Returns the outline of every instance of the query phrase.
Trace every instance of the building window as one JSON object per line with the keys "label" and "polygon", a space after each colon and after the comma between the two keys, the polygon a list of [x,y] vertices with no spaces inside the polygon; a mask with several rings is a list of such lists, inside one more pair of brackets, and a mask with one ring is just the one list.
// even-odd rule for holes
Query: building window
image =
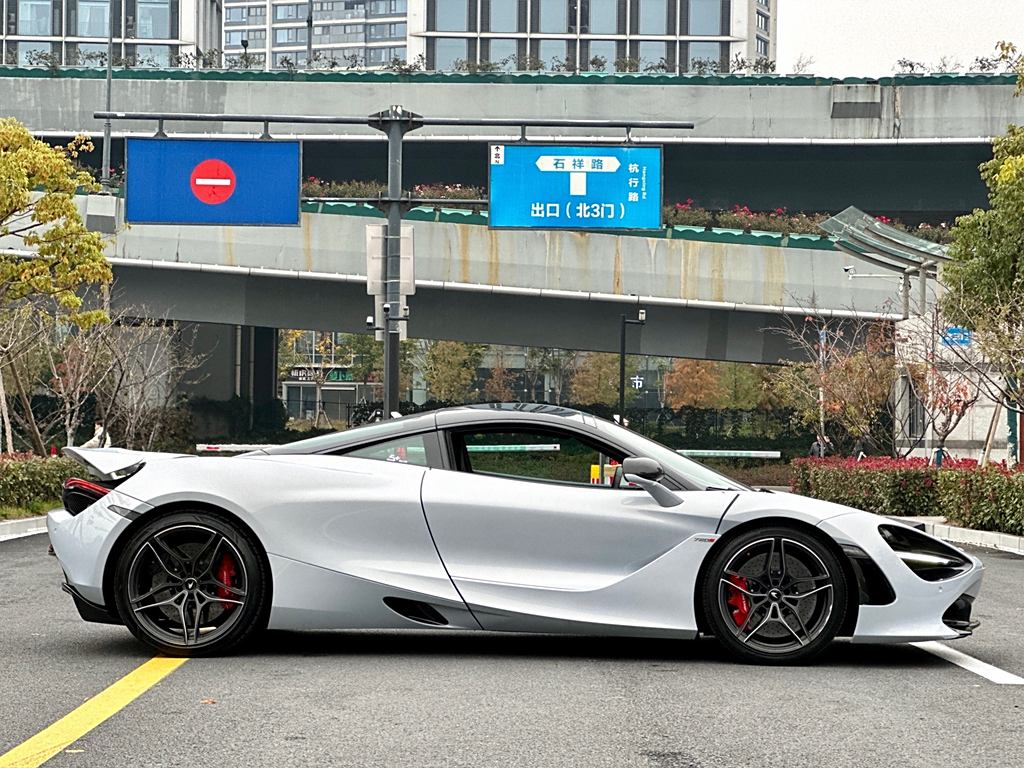
{"label": "building window", "polygon": [[[66,64],[72,66],[104,66],[106,62],[107,48],[105,43],[88,44],[84,43],[68,43],[66,59]],[[115,61],[120,55],[119,45],[115,44],[114,49]]]}
{"label": "building window", "polygon": [[289,45],[307,42],[307,31],[306,27],[294,27],[296,28],[274,29],[274,41],[275,45]]}
{"label": "building window", "polygon": [[519,5],[518,0],[489,0],[489,31],[496,32],[519,32]]}
{"label": "building window", "polygon": [[722,4],[721,0],[689,0],[689,24],[688,35],[722,35]]}
{"label": "building window", "polygon": [[756,47],[757,55],[761,57],[769,57],[769,41],[758,36],[756,39]]}
{"label": "building window", "polygon": [[767,33],[769,30],[770,21],[768,16],[760,12],[756,13],[757,19],[757,30]]}
{"label": "building window", "polygon": [[168,68],[170,64],[172,51],[171,46],[151,45],[137,45],[135,54],[136,66],[143,67],[164,68]]}
{"label": "building window", "polygon": [[562,40],[540,40],[535,43],[537,52],[537,57],[544,68],[560,70],[566,68],[567,61],[567,48],[566,41]]}
{"label": "building window", "polygon": [[436,4],[435,21],[435,31],[469,31],[468,0],[435,0]]}
{"label": "building window", "polygon": [[586,30],[593,34],[619,34],[617,10],[618,3],[609,1],[591,0],[589,7],[589,19]]}
{"label": "building window", "polygon": [[105,0],[80,0],[77,4],[77,35],[84,37],[103,37],[107,36],[110,3]]}
{"label": "building window", "polygon": [[274,68],[285,68],[304,67],[306,62],[306,51],[298,51],[283,53],[275,53],[273,56],[273,64]]}
{"label": "building window", "polygon": [[485,41],[488,48],[486,59],[487,62],[499,65],[506,70],[515,70],[518,65],[518,41],[514,39],[492,39]]}
{"label": "building window", "polygon": [[313,2],[314,20],[342,20],[361,19],[365,18],[365,5],[339,0],[331,2]]}
{"label": "building window", "polygon": [[615,64],[618,58],[618,45],[615,41],[607,40],[590,40],[587,64],[587,69],[598,71],[615,71]]}
{"label": "building window", "polygon": [[644,41],[638,43],[638,52],[639,68],[643,70],[649,67],[656,68],[660,68],[666,61],[666,43],[662,42]]}
{"label": "building window", "polygon": [[226,8],[224,12],[224,21],[225,25],[234,24],[241,24],[246,22],[246,9],[235,7],[233,8]]}
{"label": "building window", "polygon": [[468,40],[459,38],[435,38],[434,43],[434,61],[433,70],[438,71],[453,71],[457,62],[466,60],[468,53]]}
{"label": "building window", "polygon": [[[51,12],[52,6],[50,0],[18,0],[18,35],[52,35],[52,16]],[[22,58],[22,47],[19,47],[19,63],[23,63]]]}
{"label": "building window", "polygon": [[53,55],[53,48],[50,43],[36,42],[21,42],[17,43],[8,43],[8,50],[16,49],[17,53],[17,64],[22,65],[38,66],[44,65],[49,58]]}
{"label": "building window", "polygon": [[274,19],[279,21],[286,20],[295,20],[307,18],[308,10],[305,4],[291,4],[287,5],[280,5],[274,6]]}
{"label": "building window", "polygon": [[406,37],[406,23],[394,23],[392,24],[374,24],[368,26],[367,39],[372,40],[403,39]]}
{"label": "building window", "polygon": [[368,4],[368,14],[372,16],[384,16],[403,15],[407,13],[407,0],[374,0]]}
{"label": "building window", "polygon": [[639,34],[668,35],[668,0],[641,0],[639,10]]}
{"label": "building window", "polygon": [[539,33],[549,33],[564,34],[569,30],[568,7],[566,0],[538,0],[539,9]]}
{"label": "building window", "polygon": [[172,37],[170,26],[170,0],[137,0],[137,22],[135,32],[135,37],[145,39],[166,39]]}
{"label": "building window", "polygon": [[721,69],[722,44],[714,42],[695,42],[688,45],[689,50],[686,70],[693,72],[717,72]]}

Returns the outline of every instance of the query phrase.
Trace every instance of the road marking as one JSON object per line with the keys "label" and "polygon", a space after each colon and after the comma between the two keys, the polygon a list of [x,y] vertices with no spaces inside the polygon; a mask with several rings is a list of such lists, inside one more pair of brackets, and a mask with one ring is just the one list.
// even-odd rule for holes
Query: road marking
{"label": "road marking", "polygon": [[188,659],[156,657],[146,662],[87,701],[64,717],[4,754],[0,756],[0,768],[37,768],[125,707],[183,664]]}
{"label": "road marking", "polygon": [[194,183],[198,186],[231,186],[231,179],[212,178],[196,178]]}
{"label": "road marking", "polygon": [[[912,645],[982,677],[996,684],[1009,685],[1024,685],[1024,679],[959,651],[953,649],[942,643],[934,641],[910,643]],[[3,768],[2,762],[0,768]]]}

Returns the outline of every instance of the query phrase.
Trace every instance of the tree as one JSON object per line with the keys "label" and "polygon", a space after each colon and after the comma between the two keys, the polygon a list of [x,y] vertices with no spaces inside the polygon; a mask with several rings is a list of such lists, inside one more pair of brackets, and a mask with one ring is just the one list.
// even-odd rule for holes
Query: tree
{"label": "tree", "polygon": [[945,292],[940,303],[943,316],[948,322],[972,330],[972,350],[951,347],[961,361],[969,366],[988,397],[1015,411],[1024,410],[1024,395],[1021,384],[1024,379],[1024,127],[1010,126],[1006,135],[993,141],[993,158],[981,166],[981,177],[988,188],[989,207],[958,218],[952,230],[953,241],[949,248],[950,262],[944,266],[942,277]]}
{"label": "tree", "polygon": [[[13,238],[22,248],[0,249],[0,313],[38,312],[37,300],[50,297],[69,321],[82,328],[105,320],[103,309],[83,309],[82,289],[91,285],[107,285],[111,279],[110,267],[103,254],[103,241],[100,234],[87,231],[75,204],[74,195],[80,191],[96,191],[98,187],[88,172],[77,169],[74,162],[82,153],[93,150],[87,137],[78,136],[65,147],[55,147],[35,139],[17,120],[0,118],[0,238]],[[27,376],[23,344],[0,350],[0,397],[5,401],[0,413],[7,410],[6,376],[10,377],[24,416],[31,417],[31,382]],[[38,429],[31,429],[28,436],[35,451],[44,455],[45,447]]]}
{"label": "tree", "polygon": [[484,346],[454,341],[436,341],[428,344],[425,359],[424,374],[431,397],[440,401],[456,403],[464,403],[474,399],[477,394],[473,387],[476,380],[476,373],[484,352]]}
{"label": "tree", "polygon": [[664,401],[666,406],[674,410],[686,407],[712,408],[718,405],[722,397],[720,365],[714,361],[680,358],[673,361],[670,371],[665,375],[664,386]]}
{"label": "tree", "polygon": [[[526,352],[524,376],[530,399],[536,397],[537,384],[547,382],[552,390],[552,398],[555,403],[561,403],[577,367],[580,356],[576,351],[568,350],[531,347]],[[541,399],[547,400],[546,392]]]}
{"label": "tree", "polygon": [[[891,396],[896,376],[893,331],[889,323],[857,318],[829,321],[809,315],[801,321],[787,316],[787,325],[773,329],[784,336],[805,362],[787,362],[771,374],[770,383],[774,396],[796,413],[798,419],[816,432],[819,438],[831,437],[857,439],[869,435],[876,444],[896,449],[894,406]],[[838,427],[841,433],[829,436],[829,425]]]}
{"label": "tree", "polygon": [[[582,356],[571,379],[571,391],[573,400],[577,403],[589,405],[599,403],[611,405],[618,403],[619,383],[619,358],[617,354],[592,352]],[[628,379],[636,369],[636,361],[627,356],[627,378],[625,396],[627,404],[635,397],[635,391],[630,388]]]}
{"label": "tree", "polygon": [[495,402],[509,402],[516,399],[513,387],[515,376],[505,365],[504,351],[499,350],[494,359],[489,376],[484,385],[483,392],[485,400]]}
{"label": "tree", "polygon": [[976,350],[956,348],[943,342],[949,325],[936,307],[930,314],[902,321],[897,327],[895,348],[897,359],[906,373],[905,386],[915,395],[924,412],[926,425],[930,428],[933,440],[933,447],[941,452],[948,438],[980,396],[980,385],[976,370],[980,362]]}

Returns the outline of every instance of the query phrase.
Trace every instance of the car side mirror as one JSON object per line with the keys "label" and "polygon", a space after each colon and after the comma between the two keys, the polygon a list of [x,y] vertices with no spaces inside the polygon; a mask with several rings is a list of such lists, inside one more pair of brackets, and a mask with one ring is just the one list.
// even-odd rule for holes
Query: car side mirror
{"label": "car side mirror", "polygon": [[662,507],[673,507],[682,503],[681,499],[658,481],[664,476],[664,472],[660,464],[655,460],[642,457],[630,457],[623,460],[622,465],[622,474],[625,481],[640,486]]}

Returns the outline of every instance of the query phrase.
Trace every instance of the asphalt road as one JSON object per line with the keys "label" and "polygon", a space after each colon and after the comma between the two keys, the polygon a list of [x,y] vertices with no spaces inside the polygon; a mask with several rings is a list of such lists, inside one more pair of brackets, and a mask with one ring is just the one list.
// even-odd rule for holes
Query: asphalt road
{"label": "asphalt road", "polygon": [[[639,766],[659,768],[762,766],[1024,766],[1024,686],[997,685],[914,647],[835,644],[814,667],[762,668],[726,662],[713,641],[680,642],[432,632],[270,633],[241,657],[191,660],[45,765],[79,767],[245,766]],[[59,566],[46,553],[45,535],[0,543],[0,755],[38,732],[151,657],[124,628],[84,624],[59,586]],[[974,614],[984,622],[975,636],[950,646],[1024,677],[1024,558],[978,550],[989,571]]]}

